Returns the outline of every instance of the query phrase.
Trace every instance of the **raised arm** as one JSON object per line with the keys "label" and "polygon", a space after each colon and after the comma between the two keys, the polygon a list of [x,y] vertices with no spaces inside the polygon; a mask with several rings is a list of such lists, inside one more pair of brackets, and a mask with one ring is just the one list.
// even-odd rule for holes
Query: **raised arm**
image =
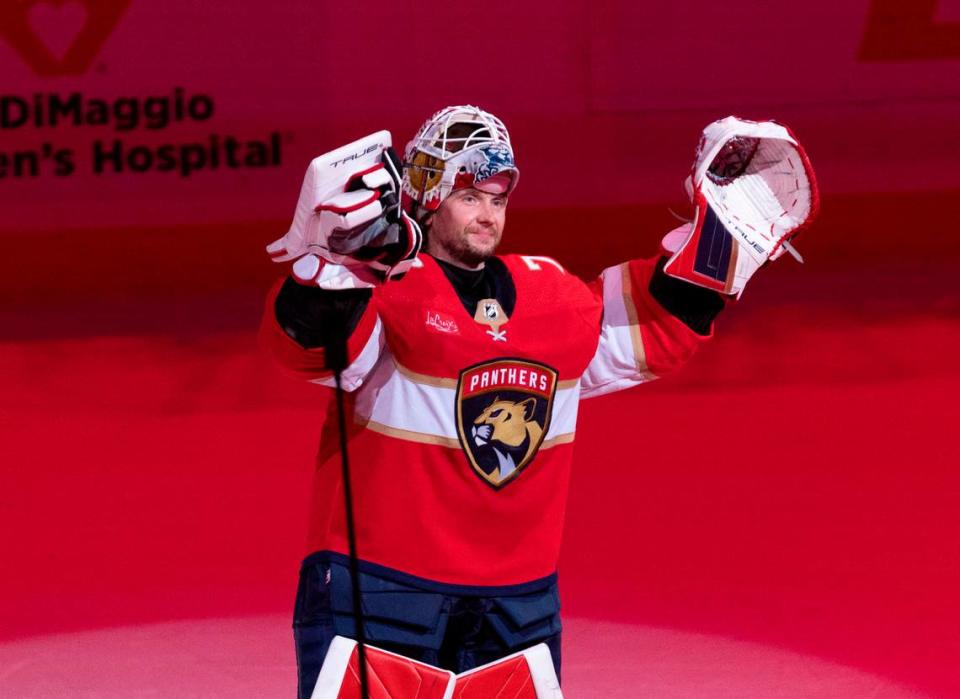
{"label": "raised arm", "polygon": [[665,275],[663,269],[665,258],[649,260],[635,260],[606,269],[593,285],[595,293],[603,299],[603,315],[600,338],[597,351],[581,380],[582,397],[587,398],[631,387],[669,373],[687,361],[701,344],[712,336],[712,321],[724,306],[723,298],[717,293]]}
{"label": "raised arm", "polygon": [[290,276],[276,284],[268,297],[261,329],[262,343],[286,370],[320,384],[334,385],[334,370],[341,370],[341,383],[347,392],[357,389],[378,360],[383,346],[382,326],[375,309],[375,288],[390,278],[400,277],[415,264],[423,237],[417,224],[400,209],[398,195],[401,177],[399,160],[390,148],[390,134],[383,130],[314,159],[307,170],[289,231],[266,248],[275,262],[293,262]]}
{"label": "raised arm", "polygon": [[626,388],[669,373],[688,359],[703,340],[710,338],[713,319],[725,305],[721,294],[740,296],[748,280],[759,269],[788,251],[800,260],[790,241],[814,219],[819,205],[816,180],[807,155],[789,129],[773,122],[755,122],[729,117],[708,125],[702,134],[687,187],[695,212],[693,221],[665,236],[662,247],[670,256],[653,262],[637,260],[603,271],[595,292],[602,296],[604,313],[599,348],[581,382],[584,397]]}
{"label": "raised arm", "polygon": [[303,285],[288,278],[277,283],[268,297],[261,327],[261,342],[283,369],[307,380],[330,386],[334,386],[333,367],[337,365],[344,367],[341,378],[344,389],[351,392],[359,387],[378,359],[383,346],[382,326],[376,312],[372,289],[358,289],[332,291]]}

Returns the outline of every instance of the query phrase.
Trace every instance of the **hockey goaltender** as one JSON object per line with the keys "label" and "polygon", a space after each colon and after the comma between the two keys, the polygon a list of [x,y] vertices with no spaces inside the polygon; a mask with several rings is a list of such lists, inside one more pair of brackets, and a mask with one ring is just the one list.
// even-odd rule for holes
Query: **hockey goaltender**
{"label": "hockey goaltender", "polygon": [[[527,696],[560,697],[561,633],[556,568],[571,466],[579,400],[635,386],[672,372],[712,335],[713,319],[759,267],[793,249],[789,241],[817,212],[817,190],[808,158],[792,134],[780,124],[725,118],[705,128],[687,187],[696,218],[664,237],[662,256],[609,266],[595,281],[585,283],[548,256],[496,255],[519,173],[508,131],[498,118],[474,106],[442,109],[426,121],[405,149],[402,162],[392,152],[389,132],[380,132],[313,160],[306,174],[292,227],[267,250],[276,261],[294,263],[269,297],[261,335],[284,368],[321,386],[342,388],[347,399],[331,401],[317,459],[307,555],[302,565],[294,618],[300,697],[362,696],[375,676],[395,696],[406,696],[403,682],[415,681],[422,696],[443,696],[469,680],[474,696],[501,696],[506,682],[527,682]],[[349,467],[341,459],[341,446],[347,446]]]}

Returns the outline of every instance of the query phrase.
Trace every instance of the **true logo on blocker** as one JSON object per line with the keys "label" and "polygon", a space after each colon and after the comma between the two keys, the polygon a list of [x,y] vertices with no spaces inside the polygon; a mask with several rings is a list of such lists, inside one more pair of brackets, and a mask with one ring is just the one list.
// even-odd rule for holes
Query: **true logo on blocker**
{"label": "true logo on blocker", "polygon": [[500,488],[517,477],[521,471],[531,463],[538,451],[548,430],[557,386],[557,371],[543,364],[520,359],[500,359],[473,366],[461,372],[456,393],[456,416],[459,440],[470,464],[479,477],[495,488]]}
{"label": "true logo on blocker", "polygon": [[82,74],[86,71],[130,4],[131,0],[3,0],[0,4],[0,34],[7,42],[38,75],[46,77]]}

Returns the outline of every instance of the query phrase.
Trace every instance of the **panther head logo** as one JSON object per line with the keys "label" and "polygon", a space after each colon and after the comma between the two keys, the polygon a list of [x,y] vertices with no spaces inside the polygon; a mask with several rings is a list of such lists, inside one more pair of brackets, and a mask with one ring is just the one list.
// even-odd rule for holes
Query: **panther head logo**
{"label": "panther head logo", "polygon": [[557,386],[557,372],[548,366],[528,360],[504,358],[475,365],[461,372],[457,393],[457,426],[460,444],[476,474],[490,485],[498,489],[515,479],[523,469],[533,461],[549,429],[553,401]]}
{"label": "panther head logo", "polygon": [[537,404],[535,396],[518,402],[502,400],[498,397],[473,421],[472,436],[475,444],[479,447],[490,445],[498,461],[496,479],[503,480],[517,469],[517,464],[526,461],[539,446],[544,429],[534,420]]}

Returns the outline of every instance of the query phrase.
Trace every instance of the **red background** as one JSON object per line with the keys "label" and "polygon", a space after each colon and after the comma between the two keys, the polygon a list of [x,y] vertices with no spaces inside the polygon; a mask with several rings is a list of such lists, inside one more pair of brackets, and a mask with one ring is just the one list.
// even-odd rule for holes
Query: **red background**
{"label": "red background", "polygon": [[[955,126],[960,122],[960,4],[877,1],[774,4],[697,2],[655,9],[627,2],[463,6],[438,2],[341,4],[131,2],[87,62],[70,60],[70,46],[97,17],[94,3],[28,2],[29,25],[54,57],[54,75],[0,36],[0,94],[79,91],[96,97],[165,94],[177,86],[214,96],[218,114],[209,122],[123,135],[130,143],[188,142],[214,131],[258,137],[276,129],[285,135],[282,167],[262,170],[93,177],[83,164],[71,178],[0,179],[0,382],[1,635],[7,639],[123,624],[289,610],[306,523],[306,493],[324,398],[321,390],[280,379],[256,349],[254,332],[266,287],[278,273],[261,249],[286,228],[308,158],[375,129],[390,128],[401,145],[426,115],[445,104],[474,102],[501,115],[513,134],[523,176],[510,210],[505,248],[552,256],[586,276],[629,256],[654,254],[659,236],[674,224],[668,206],[685,213],[680,187],[701,126],[725,114],[782,119],[802,139],[819,173],[824,200],[820,222],[797,242],[808,264],[785,259],[763,272],[718,323],[717,337],[675,378],[584,404],[562,567],[566,613],[683,629],[766,643],[848,665],[945,697],[960,694],[958,462],[956,415],[960,242],[952,229],[960,182]],[[106,127],[0,130],[0,153],[52,142],[84,153],[92,139],[117,137]]]}

